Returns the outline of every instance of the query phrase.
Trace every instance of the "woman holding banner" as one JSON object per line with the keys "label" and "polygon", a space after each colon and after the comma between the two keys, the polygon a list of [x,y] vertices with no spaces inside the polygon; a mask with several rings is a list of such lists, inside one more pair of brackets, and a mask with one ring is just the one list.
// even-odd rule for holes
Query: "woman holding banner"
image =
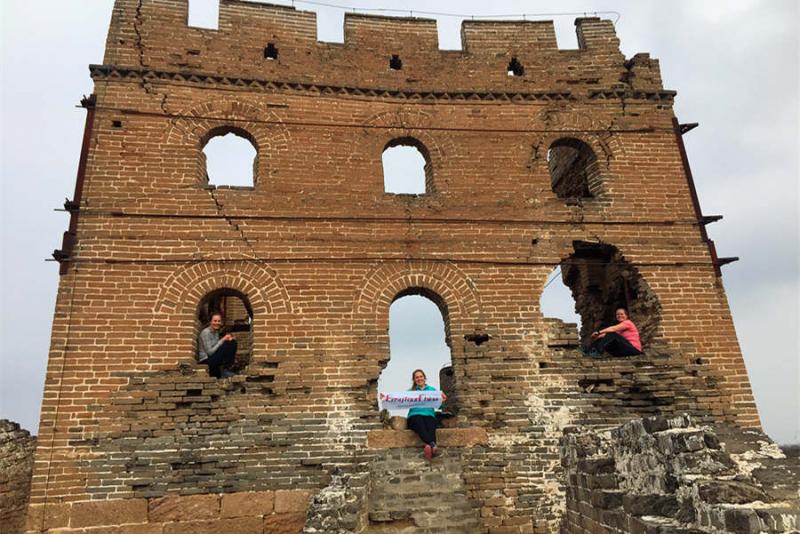
{"label": "woman holding banner", "polygon": [[[409,410],[407,418],[407,427],[417,433],[421,439],[425,443],[424,450],[424,455],[426,459],[430,461],[434,455],[438,453],[436,442],[436,434],[437,420],[433,408],[415,408]],[[436,389],[426,384],[426,375],[421,369],[413,370],[411,391],[436,391]],[[446,395],[441,392],[442,401],[446,401]]]}

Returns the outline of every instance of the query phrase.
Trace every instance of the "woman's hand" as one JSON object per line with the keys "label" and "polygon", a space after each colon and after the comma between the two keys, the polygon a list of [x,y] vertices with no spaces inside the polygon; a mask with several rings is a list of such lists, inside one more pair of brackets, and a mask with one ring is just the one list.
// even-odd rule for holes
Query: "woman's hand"
{"label": "woman's hand", "polygon": [[231,341],[234,339],[232,335],[230,334],[226,334],[223,338],[224,341]]}
{"label": "woman's hand", "polygon": [[443,402],[446,402],[447,400],[447,395],[442,391],[441,390],[441,395]]}

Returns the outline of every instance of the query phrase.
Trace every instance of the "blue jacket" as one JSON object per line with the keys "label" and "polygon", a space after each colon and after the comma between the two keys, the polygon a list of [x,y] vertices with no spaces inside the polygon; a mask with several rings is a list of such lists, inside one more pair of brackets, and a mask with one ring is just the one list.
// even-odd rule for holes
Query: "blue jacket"
{"label": "blue jacket", "polygon": [[[435,410],[432,408],[410,408],[407,417],[418,415],[426,416],[435,417]],[[436,388],[431,387],[430,385],[426,385],[421,391],[437,391]],[[410,391],[420,391],[415,385]]]}

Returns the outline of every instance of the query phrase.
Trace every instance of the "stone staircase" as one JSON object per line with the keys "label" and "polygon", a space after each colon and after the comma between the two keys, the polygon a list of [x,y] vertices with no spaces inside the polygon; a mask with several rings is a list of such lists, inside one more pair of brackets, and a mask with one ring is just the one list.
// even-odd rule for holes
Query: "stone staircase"
{"label": "stone staircase", "polygon": [[478,507],[469,500],[462,477],[461,451],[451,448],[443,448],[441,454],[429,463],[423,458],[421,448],[395,448],[382,451],[371,463],[370,484],[368,503],[368,525],[364,532],[373,534],[438,533],[454,533],[465,534],[479,531]]}

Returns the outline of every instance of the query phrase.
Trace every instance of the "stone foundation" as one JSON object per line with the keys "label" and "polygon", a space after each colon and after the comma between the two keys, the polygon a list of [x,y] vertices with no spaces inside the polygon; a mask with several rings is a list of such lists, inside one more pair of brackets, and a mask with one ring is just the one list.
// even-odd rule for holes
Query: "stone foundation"
{"label": "stone foundation", "polygon": [[300,532],[305,524],[310,492],[304,491],[278,491],[244,492],[225,494],[204,494],[144,499],[89,501],[58,504],[30,505],[27,524],[27,533],[54,532],[62,534],[83,533],[205,534],[210,533],[245,534],[291,534]]}
{"label": "stone foundation", "polygon": [[566,500],[567,509],[561,525],[561,533],[645,533],[649,534],[711,532],[755,533],[762,532],[796,532],[800,526],[800,461],[786,458],[774,443],[760,431],[726,426],[716,428],[699,426],[690,417],[681,416],[672,418],[656,417],[633,421],[607,432],[581,432],[572,428],[561,441],[562,461],[567,479]]}

